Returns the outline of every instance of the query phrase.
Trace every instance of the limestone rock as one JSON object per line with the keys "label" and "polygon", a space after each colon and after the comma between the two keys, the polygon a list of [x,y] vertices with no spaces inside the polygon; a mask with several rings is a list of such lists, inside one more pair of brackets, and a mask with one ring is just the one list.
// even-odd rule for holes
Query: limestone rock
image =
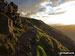
{"label": "limestone rock", "polygon": [[13,8],[13,12],[16,13],[18,11],[18,7],[15,3],[11,2],[10,4]]}
{"label": "limestone rock", "polygon": [[8,3],[7,2],[6,0],[0,0],[1,1],[4,3]]}
{"label": "limestone rock", "polygon": [[0,13],[5,11],[5,5],[1,0],[0,3]]}
{"label": "limestone rock", "polygon": [[0,33],[3,33],[8,34],[9,30],[8,23],[8,19],[9,19],[6,15],[2,14],[0,14]]}
{"label": "limestone rock", "polygon": [[8,4],[6,0],[0,0],[0,13],[6,13],[8,9],[7,6],[8,8]]}
{"label": "limestone rock", "polygon": [[4,32],[2,33],[6,32],[8,35],[8,31],[9,32],[14,35],[13,30],[13,23],[17,22],[17,23],[21,21],[20,19],[20,15],[21,14],[17,13],[18,9],[18,7],[15,3],[11,2],[8,4],[9,3],[5,0],[0,0],[0,33]]}
{"label": "limestone rock", "polygon": [[8,13],[13,13],[13,7],[10,5],[8,5]]}

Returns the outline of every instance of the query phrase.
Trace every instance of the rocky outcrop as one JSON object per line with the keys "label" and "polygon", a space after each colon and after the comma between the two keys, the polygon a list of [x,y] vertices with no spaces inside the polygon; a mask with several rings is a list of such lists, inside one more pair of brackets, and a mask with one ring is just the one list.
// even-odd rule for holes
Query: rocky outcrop
{"label": "rocky outcrop", "polygon": [[3,33],[7,34],[9,32],[8,21],[9,18],[4,14],[0,14],[0,33]]}
{"label": "rocky outcrop", "polygon": [[12,2],[11,2],[8,4],[6,0],[0,0],[0,32],[3,33],[1,32],[6,32],[8,35],[8,32],[13,33],[13,22],[15,25],[15,21],[19,22],[20,21],[21,21],[19,16],[21,15],[18,13],[17,14],[18,8],[18,6]]}
{"label": "rocky outcrop", "polygon": [[17,39],[17,38],[14,33],[13,28],[13,23],[15,26],[15,20],[17,23],[21,21],[20,19],[20,15],[21,14],[17,13],[18,9],[18,6],[12,2],[9,3],[5,0],[0,0],[0,56],[9,56],[13,55],[14,51],[15,53],[14,48],[14,44],[12,43],[15,43]]}
{"label": "rocky outcrop", "polygon": [[7,6],[8,8],[8,4],[6,0],[0,0],[0,13],[6,13],[8,9]]}
{"label": "rocky outcrop", "polygon": [[9,5],[13,7],[13,13],[17,13],[18,9],[18,6],[12,2],[11,1]]}

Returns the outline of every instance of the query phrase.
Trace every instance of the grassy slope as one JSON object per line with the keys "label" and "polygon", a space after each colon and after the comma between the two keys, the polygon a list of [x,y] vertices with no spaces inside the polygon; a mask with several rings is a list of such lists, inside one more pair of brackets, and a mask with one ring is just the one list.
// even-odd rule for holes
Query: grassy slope
{"label": "grassy slope", "polygon": [[[14,39],[11,35],[9,34],[10,35],[0,34],[0,55],[7,55],[5,56],[11,55],[11,56],[15,55],[18,56],[16,55],[21,56],[19,55],[24,56],[28,54],[34,56],[51,56],[49,55],[54,56],[58,56],[57,52],[58,53],[60,51],[69,51],[68,48],[64,47],[61,43],[51,36],[49,35],[41,29],[37,27],[37,25],[32,23],[32,22],[36,22],[38,21],[34,21],[30,19],[22,18],[22,22],[20,23],[15,23],[14,28],[14,32],[16,36],[16,38]],[[40,24],[39,22],[38,24]],[[17,39],[16,41],[15,39]]]}
{"label": "grassy slope", "polygon": [[33,20],[30,21],[39,28],[43,30],[44,32],[50,36],[51,36],[56,39],[60,42],[65,46],[71,50],[71,51],[75,51],[75,47],[74,49],[75,45],[73,40],[72,40],[60,31],[44,23],[44,22],[33,19]]}
{"label": "grassy slope", "polygon": [[[50,55],[53,56],[58,55],[56,54],[60,51],[69,51],[67,48],[62,45],[62,44],[52,37],[43,32],[42,30],[36,27],[37,31],[37,38],[38,36],[37,41],[39,48],[40,50],[41,48],[41,50],[45,55],[50,56]],[[42,55],[43,55],[43,54],[42,53]],[[40,55],[39,54],[39,56],[40,56]]]}

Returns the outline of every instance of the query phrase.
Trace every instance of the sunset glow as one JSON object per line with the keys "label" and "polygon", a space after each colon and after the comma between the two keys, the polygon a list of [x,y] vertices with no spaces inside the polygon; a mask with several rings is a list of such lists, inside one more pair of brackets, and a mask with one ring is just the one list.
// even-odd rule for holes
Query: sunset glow
{"label": "sunset glow", "polygon": [[[43,7],[44,9],[45,10],[41,9],[42,11],[41,12],[37,12],[37,13],[32,15],[32,16],[30,17],[35,18],[39,20],[41,20],[48,24],[62,24],[66,25],[75,24],[75,1],[70,1],[63,3],[58,6],[54,7],[52,7],[49,5],[53,3],[49,2],[47,2],[41,3],[40,7],[38,8]],[[63,12],[65,13],[62,13]]]}

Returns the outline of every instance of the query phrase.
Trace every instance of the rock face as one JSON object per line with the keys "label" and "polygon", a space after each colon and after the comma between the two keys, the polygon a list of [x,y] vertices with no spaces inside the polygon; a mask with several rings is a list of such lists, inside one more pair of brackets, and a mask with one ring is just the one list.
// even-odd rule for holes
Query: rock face
{"label": "rock face", "polygon": [[18,9],[18,6],[12,2],[10,4],[13,8],[13,13],[17,13]]}
{"label": "rock face", "polygon": [[[15,35],[13,30],[14,28],[13,27],[13,23],[15,26],[15,20],[18,24],[19,21],[21,21],[19,16],[21,15],[18,13],[17,14],[18,8],[18,6],[12,2],[9,3],[5,0],[0,0],[0,56],[11,56],[12,55],[13,56],[14,51],[15,53],[14,48],[14,44],[11,43],[14,43],[15,43],[17,39]],[[12,41],[13,42],[11,42],[11,41]],[[6,44],[6,45],[5,46],[5,44]]]}
{"label": "rock face", "polygon": [[8,9],[7,7],[8,5],[7,1],[3,0],[0,0],[0,13],[3,13],[1,12],[6,13]]}
{"label": "rock face", "polygon": [[19,21],[19,19],[15,19],[15,18],[19,18],[19,15],[21,14],[17,13],[18,9],[18,6],[12,2],[11,2],[8,4],[6,0],[0,0],[0,33],[5,32],[5,34],[8,34],[9,32],[12,33],[13,31],[13,24],[15,21]]}
{"label": "rock face", "polygon": [[0,33],[4,33],[7,34],[9,32],[8,21],[9,18],[5,15],[4,14],[0,14]]}

